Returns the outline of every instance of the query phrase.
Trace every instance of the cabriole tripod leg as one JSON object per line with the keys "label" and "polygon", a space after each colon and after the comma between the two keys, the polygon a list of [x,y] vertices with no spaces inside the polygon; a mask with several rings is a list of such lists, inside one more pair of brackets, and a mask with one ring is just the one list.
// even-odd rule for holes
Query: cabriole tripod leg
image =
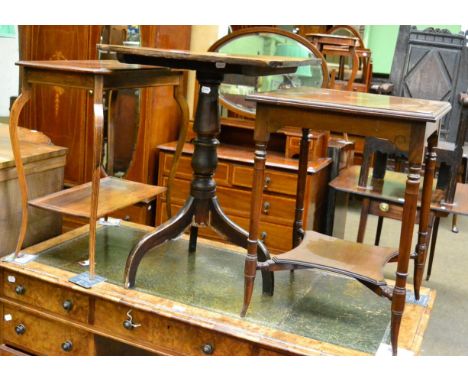
{"label": "cabriole tripod leg", "polygon": [[19,139],[18,134],[18,123],[20,114],[24,106],[29,100],[31,96],[31,88],[23,71],[22,74],[22,91],[12,106],[10,113],[9,126],[10,139],[18,176],[18,181],[21,194],[21,206],[22,210],[20,230],[17,243],[14,254],[15,259],[19,255],[26,235],[28,222],[28,191],[25,172],[21,156]]}

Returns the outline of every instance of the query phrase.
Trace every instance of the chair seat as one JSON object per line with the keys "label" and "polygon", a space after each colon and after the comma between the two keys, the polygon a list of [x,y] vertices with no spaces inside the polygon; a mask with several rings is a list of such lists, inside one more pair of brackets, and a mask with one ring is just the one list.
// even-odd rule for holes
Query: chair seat
{"label": "chair seat", "polygon": [[283,254],[271,257],[274,262],[280,264],[290,264],[303,266],[309,268],[316,268],[342,274],[380,286],[386,285],[383,273],[383,268],[391,259],[397,255],[397,250],[392,248],[375,246],[357,243],[336,238],[321,234],[314,231],[306,231],[304,238],[299,246]]}

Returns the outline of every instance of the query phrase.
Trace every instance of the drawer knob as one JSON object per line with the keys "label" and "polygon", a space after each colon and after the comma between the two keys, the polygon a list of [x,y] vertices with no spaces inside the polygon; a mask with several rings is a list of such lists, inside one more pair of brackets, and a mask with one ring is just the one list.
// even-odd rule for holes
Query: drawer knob
{"label": "drawer knob", "polygon": [[21,285],[17,285],[15,289],[16,294],[19,295],[24,295],[26,291],[25,287]]}
{"label": "drawer knob", "polygon": [[268,176],[267,175],[264,179],[264,187],[265,189],[269,187],[271,184],[271,178]]}
{"label": "drawer knob", "polygon": [[73,343],[69,340],[68,340],[61,344],[62,351],[63,350],[65,352],[70,352],[73,348]]}
{"label": "drawer knob", "polygon": [[380,211],[384,212],[388,212],[390,208],[389,204],[387,203],[380,203],[379,206]]}
{"label": "drawer knob", "polygon": [[15,331],[17,335],[23,335],[26,331],[26,327],[22,324],[18,324],[15,328]]}
{"label": "drawer knob", "polygon": [[73,306],[73,302],[70,300],[68,299],[63,302],[63,309],[67,311],[68,312],[70,312],[72,310]]}
{"label": "drawer knob", "polygon": [[263,205],[262,213],[263,211],[263,213],[268,215],[270,210],[271,205],[270,204],[268,201],[265,201]]}
{"label": "drawer knob", "polygon": [[260,240],[264,241],[267,237],[267,232],[263,231],[260,236]]}
{"label": "drawer knob", "polygon": [[129,310],[127,313],[128,319],[123,322],[123,324],[124,328],[128,330],[132,330],[137,327],[140,327],[141,325],[142,324],[137,324],[133,322],[133,318],[131,315],[132,310]]}
{"label": "drawer knob", "polygon": [[211,344],[207,343],[202,345],[202,352],[205,354],[209,355],[213,354],[214,350],[214,346]]}

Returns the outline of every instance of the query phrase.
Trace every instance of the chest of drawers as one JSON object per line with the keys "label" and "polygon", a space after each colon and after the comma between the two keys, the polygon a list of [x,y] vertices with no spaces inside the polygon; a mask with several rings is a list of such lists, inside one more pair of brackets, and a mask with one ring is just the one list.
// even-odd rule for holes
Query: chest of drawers
{"label": "chest of drawers", "polygon": [[[280,253],[292,248],[292,237],[295,209],[295,203],[297,176],[297,160],[273,155],[267,164],[267,169],[265,175],[264,194],[261,221],[261,235],[262,239],[272,253]],[[217,185],[217,195],[224,210],[228,217],[244,229],[248,229],[250,202],[252,183],[252,171],[253,155],[252,150],[242,148],[235,146],[221,145],[218,150],[218,165],[215,177]],[[326,199],[330,160],[326,157],[310,161],[306,190],[306,204],[303,216],[305,226],[321,231],[326,212]],[[177,171],[171,191],[171,208],[172,214],[176,213],[186,199],[190,191],[190,181],[192,177],[191,158],[194,147],[190,144],[186,144],[179,162]],[[158,184],[166,186],[174,155],[175,147],[175,142],[158,146],[160,152],[158,178]],[[166,199],[164,195],[158,202],[157,206],[156,225],[160,224],[167,219],[166,206]],[[208,228],[200,228],[200,234],[205,237],[215,239],[220,237]]]}

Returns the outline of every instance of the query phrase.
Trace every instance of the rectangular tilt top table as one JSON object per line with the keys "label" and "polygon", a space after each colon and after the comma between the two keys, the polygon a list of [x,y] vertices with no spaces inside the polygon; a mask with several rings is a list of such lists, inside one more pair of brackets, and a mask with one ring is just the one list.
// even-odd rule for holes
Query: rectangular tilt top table
{"label": "rectangular tilt top table", "polygon": [[[248,244],[248,233],[229,219],[223,211],[216,195],[216,184],[213,175],[217,167],[217,147],[219,143],[217,138],[220,132],[219,113],[219,86],[226,74],[239,74],[247,76],[257,76],[292,73],[299,67],[317,62],[316,58],[300,58],[271,56],[233,55],[211,52],[200,52],[147,48],[140,48],[111,45],[99,45],[100,50],[116,53],[119,61],[131,64],[157,65],[173,68],[196,70],[197,79],[200,85],[193,131],[197,134],[194,140],[194,151],[192,159],[193,176],[191,184],[190,195],[178,213],[145,237],[131,250],[126,266],[125,285],[132,288],[135,284],[137,270],[141,260],[148,250],[178,236],[190,225],[190,239],[189,252],[195,252],[199,226],[209,226],[233,244],[246,248]],[[273,294],[273,277],[271,272],[263,272],[264,292]],[[261,258],[268,259],[270,254],[263,244],[258,246]]]}
{"label": "rectangular tilt top table", "polygon": [[[247,100],[256,101],[255,149],[254,175],[249,239],[249,243],[258,243],[258,226],[261,207],[263,177],[266,155],[266,149],[270,134],[286,126],[294,126],[303,128],[303,138],[309,129],[343,132],[386,139],[391,141],[402,151],[409,152],[409,169],[404,196],[404,208],[398,253],[398,262],[395,286],[388,296],[392,302],[392,346],[395,355],[400,324],[405,304],[406,282],[411,249],[412,236],[415,222],[421,169],[426,139],[428,146],[422,195],[417,254],[414,282],[416,299],[419,299],[419,293],[427,250],[427,244],[429,213],[435,165],[435,151],[441,118],[450,110],[450,104],[446,102],[431,101],[335,90],[301,87],[256,94],[248,96]],[[270,269],[267,263],[258,263],[256,245],[250,245],[245,264],[245,283],[246,287],[243,313],[247,310],[257,269]],[[298,180],[298,195],[303,195],[302,186]],[[303,202],[298,198],[296,209],[300,209]]]}

